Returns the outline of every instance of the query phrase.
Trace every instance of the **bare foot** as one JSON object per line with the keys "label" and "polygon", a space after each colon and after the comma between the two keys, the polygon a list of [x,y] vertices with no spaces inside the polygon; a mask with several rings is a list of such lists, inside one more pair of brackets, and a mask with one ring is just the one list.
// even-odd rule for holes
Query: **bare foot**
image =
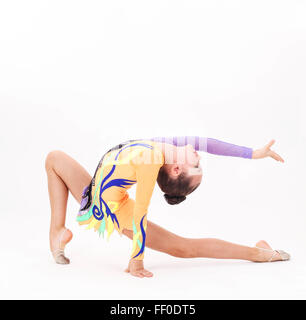
{"label": "bare foot", "polygon": [[[273,250],[272,248],[266,241],[262,240],[256,243],[256,245],[257,249],[258,248],[261,248],[265,250],[261,250],[259,249],[258,256],[258,261],[256,262],[264,262],[281,261],[283,260],[281,256],[278,252]],[[273,258],[272,259],[272,260],[269,259]]]}
{"label": "bare foot", "polygon": [[52,254],[57,264],[69,264],[70,260],[65,256],[64,251],[65,247],[71,240],[73,236],[72,232],[69,229],[63,228],[60,230],[58,230],[50,232],[50,246]]}

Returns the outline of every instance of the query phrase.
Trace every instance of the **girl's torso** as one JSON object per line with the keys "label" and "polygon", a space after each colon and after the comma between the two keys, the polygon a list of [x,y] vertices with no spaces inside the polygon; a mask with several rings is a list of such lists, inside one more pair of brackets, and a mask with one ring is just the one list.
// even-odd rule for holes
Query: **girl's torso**
{"label": "girl's torso", "polygon": [[[137,181],[136,169],[140,166],[144,166],[148,172],[148,178],[150,175],[150,166],[159,163],[161,167],[164,161],[162,152],[157,143],[151,140],[129,140],[116,146],[108,151],[101,159],[96,169],[95,173],[89,186],[84,189],[83,194],[83,198],[86,198],[86,205],[84,201],[80,211],[83,211],[89,208],[95,202],[103,205],[103,201],[117,204],[117,207],[125,202],[129,197],[127,192]],[[102,202],[99,201],[101,197]]]}

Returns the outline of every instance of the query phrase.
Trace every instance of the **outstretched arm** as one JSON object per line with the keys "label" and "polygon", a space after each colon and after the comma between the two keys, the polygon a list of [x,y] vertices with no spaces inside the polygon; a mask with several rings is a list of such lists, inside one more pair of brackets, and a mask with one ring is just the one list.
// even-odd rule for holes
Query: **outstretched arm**
{"label": "outstretched arm", "polygon": [[195,136],[176,136],[174,137],[161,137],[153,138],[154,141],[163,142],[172,144],[176,146],[184,146],[191,143],[195,150],[200,151],[207,152],[212,154],[224,156],[239,157],[247,159],[259,159],[267,157],[271,157],[278,161],[284,162],[284,160],[276,153],[269,148],[276,142],[273,140],[263,148],[254,151],[250,148],[229,143],[215,139],[203,137]]}
{"label": "outstretched arm", "polygon": [[193,146],[195,150],[200,151],[206,152],[217,155],[237,157],[252,159],[253,149],[245,147],[232,144],[215,139],[203,137],[195,136],[176,136],[174,137],[160,137],[154,138],[151,140],[162,142],[169,143],[179,147],[189,144]]}

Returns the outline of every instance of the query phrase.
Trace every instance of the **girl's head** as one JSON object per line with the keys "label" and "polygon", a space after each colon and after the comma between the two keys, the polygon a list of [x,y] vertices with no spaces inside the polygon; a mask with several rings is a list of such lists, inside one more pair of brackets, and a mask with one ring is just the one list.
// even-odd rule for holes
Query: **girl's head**
{"label": "girl's head", "polygon": [[167,202],[172,205],[178,204],[186,199],[186,196],[193,192],[200,184],[202,179],[202,170],[200,164],[200,157],[191,145],[189,145],[182,147],[177,147],[175,156],[174,154],[171,161],[168,160],[172,157],[168,157],[167,161],[160,169],[157,180],[159,186],[164,193],[164,196]]}

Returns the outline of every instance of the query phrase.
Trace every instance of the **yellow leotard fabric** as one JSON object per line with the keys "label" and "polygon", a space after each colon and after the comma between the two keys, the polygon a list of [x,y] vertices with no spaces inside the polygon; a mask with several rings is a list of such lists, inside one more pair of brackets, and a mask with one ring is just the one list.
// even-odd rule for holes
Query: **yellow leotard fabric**
{"label": "yellow leotard fabric", "polygon": [[[121,236],[123,229],[128,229],[133,231],[133,243],[131,259],[143,260],[144,256],[147,224],[147,213],[153,191],[155,186],[158,173],[164,162],[164,157],[162,152],[155,142],[148,140],[136,140],[127,143],[120,148],[108,152],[101,160],[90,185],[83,193],[83,204],[76,219],[80,225],[88,225],[87,229],[93,229],[104,236],[106,230],[108,240],[115,228]],[[131,188],[136,183],[136,196],[135,200],[131,199],[128,194],[127,190]]]}

